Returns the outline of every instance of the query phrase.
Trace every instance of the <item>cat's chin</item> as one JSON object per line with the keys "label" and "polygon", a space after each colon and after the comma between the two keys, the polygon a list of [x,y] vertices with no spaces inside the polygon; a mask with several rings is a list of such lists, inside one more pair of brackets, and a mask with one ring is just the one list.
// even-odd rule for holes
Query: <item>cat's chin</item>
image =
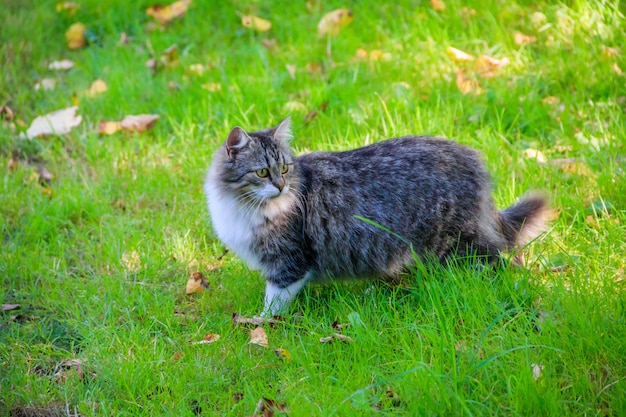
{"label": "cat's chin", "polygon": [[268,198],[264,200],[262,211],[265,218],[271,220],[281,215],[291,212],[295,203],[295,197],[290,193],[286,193],[284,191],[273,197]]}

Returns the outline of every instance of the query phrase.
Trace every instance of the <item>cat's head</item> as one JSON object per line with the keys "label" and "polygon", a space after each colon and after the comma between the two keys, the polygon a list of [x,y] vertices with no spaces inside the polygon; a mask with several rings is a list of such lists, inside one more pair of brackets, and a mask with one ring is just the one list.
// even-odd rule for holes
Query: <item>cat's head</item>
{"label": "cat's head", "polygon": [[282,196],[288,195],[293,189],[295,180],[293,158],[289,145],[292,136],[290,119],[286,118],[277,127],[256,132],[247,132],[238,126],[232,129],[215,159],[213,164],[219,164],[219,180],[227,190],[241,197],[242,200],[255,201],[261,203],[269,202]]}

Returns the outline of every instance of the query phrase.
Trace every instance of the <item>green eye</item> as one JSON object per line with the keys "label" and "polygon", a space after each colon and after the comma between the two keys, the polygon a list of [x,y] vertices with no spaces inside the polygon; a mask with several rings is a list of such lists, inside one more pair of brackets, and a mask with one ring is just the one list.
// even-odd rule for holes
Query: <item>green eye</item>
{"label": "green eye", "polygon": [[267,168],[263,168],[258,170],[257,169],[256,173],[259,177],[264,178],[268,176],[269,175],[269,171]]}
{"label": "green eye", "polygon": [[287,173],[288,169],[289,169],[288,165],[284,164],[281,164],[280,169],[281,174],[283,174]]}

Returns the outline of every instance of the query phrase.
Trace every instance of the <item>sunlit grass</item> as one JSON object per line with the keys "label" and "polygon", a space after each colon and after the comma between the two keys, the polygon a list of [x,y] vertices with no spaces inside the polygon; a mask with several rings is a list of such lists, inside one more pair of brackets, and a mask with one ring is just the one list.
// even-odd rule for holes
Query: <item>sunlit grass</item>
{"label": "sunlit grass", "polygon": [[[163,30],[148,29],[147,2],[86,1],[73,17],[55,12],[55,2],[7,1],[0,17],[0,105],[7,104],[24,123],[3,121],[0,131],[0,232],[0,300],[22,306],[0,316],[0,415],[60,415],[75,411],[83,415],[251,415],[263,396],[288,405],[291,415],[620,415],[626,413],[626,331],[624,294],[626,235],[625,79],[615,68],[626,70],[624,10],[620,2],[446,2],[446,12],[435,12],[428,2],[367,2],[350,5],[356,17],[332,42],[332,56],[327,55],[327,39],[317,37],[317,23],[324,13],[347,5],[333,2],[312,13],[302,4],[267,2],[194,2],[184,17]],[[527,266],[477,270],[461,266],[427,266],[403,275],[398,283],[345,282],[310,286],[296,301],[284,324],[266,328],[270,349],[248,344],[249,329],[232,325],[231,313],[253,316],[262,310],[263,278],[225,250],[211,230],[201,185],[211,156],[234,124],[252,130],[273,126],[290,113],[294,119],[295,151],[344,150],[394,136],[421,134],[445,136],[480,150],[493,177],[495,201],[503,208],[531,189],[546,189],[560,213],[547,235],[527,248]],[[480,78],[482,94],[460,94],[455,71],[473,66],[453,62],[446,53],[447,46],[511,61],[494,78]],[[68,135],[27,140],[18,136],[36,116],[72,105],[75,93],[84,122]],[[143,134],[97,135],[98,122],[141,113],[161,115],[154,129]],[[79,51],[68,51],[64,31],[76,20],[87,24],[93,44]],[[180,65],[151,73],[144,63],[175,43],[180,51]],[[185,282],[193,271],[203,271],[210,283],[207,293],[185,296]],[[252,33],[239,24],[243,14],[256,14],[273,22],[272,31]],[[53,174],[52,195],[43,193],[35,172],[41,163]],[[46,65],[64,57],[77,63],[69,72],[50,72]],[[321,344],[318,339],[339,332],[352,337],[354,344]],[[106,81],[109,91],[94,98],[84,93],[97,77]],[[386,53],[389,60],[371,61],[357,58],[357,49]],[[515,30],[536,38],[536,42],[517,46],[513,36]],[[54,77],[56,89],[34,91],[36,81]],[[549,162],[541,163],[524,155],[528,148],[541,151]],[[196,345],[208,332],[222,335],[216,343]],[[86,358],[80,372],[63,361]],[[195,76],[188,67],[201,63],[207,71]],[[292,359],[279,359],[274,348],[287,349]],[[14,151],[19,159],[16,170],[6,168]],[[118,44],[122,31],[129,35],[129,44]],[[335,329],[332,323],[351,323],[346,329]],[[294,79],[286,65],[296,65]],[[269,49],[262,42],[276,39]]]}

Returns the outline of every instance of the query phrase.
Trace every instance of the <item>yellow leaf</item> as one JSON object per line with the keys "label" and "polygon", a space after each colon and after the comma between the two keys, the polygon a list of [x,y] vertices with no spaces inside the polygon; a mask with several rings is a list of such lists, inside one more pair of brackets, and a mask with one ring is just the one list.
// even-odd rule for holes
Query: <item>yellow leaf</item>
{"label": "yellow leaf", "polygon": [[152,17],[160,23],[164,25],[168,24],[173,20],[177,18],[182,17],[186,12],[188,7],[192,1],[190,0],[181,0],[165,6],[161,5],[155,5],[151,6],[146,9],[146,14]]}
{"label": "yellow leaf", "polygon": [[163,52],[160,57],[160,61],[167,67],[172,67],[176,66],[180,63],[179,58],[179,54],[178,49],[176,43],[165,50]]}
{"label": "yellow leaf", "polygon": [[129,272],[136,272],[141,269],[142,265],[139,255],[135,250],[130,253],[126,252],[122,254],[121,262],[125,269]]}
{"label": "yellow leaf", "polygon": [[448,47],[447,52],[449,56],[453,61],[458,62],[469,62],[474,60],[475,59],[472,55],[453,47]]}
{"label": "yellow leaf", "polygon": [[205,70],[205,68],[202,64],[198,63],[197,64],[193,64],[189,66],[188,72],[192,75],[196,76],[200,76],[204,74]]}
{"label": "yellow leaf", "polygon": [[264,329],[262,327],[258,327],[250,331],[250,344],[254,344],[267,348],[269,347],[268,338],[266,334]]}
{"label": "yellow leaf", "polygon": [[99,134],[102,134],[111,135],[122,129],[120,122],[114,121],[103,121],[99,122]]}
{"label": "yellow leaf", "polygon": [[160,117],[159,115],[149,114],[142,114],[140,115],[133,115],[127,116],[122,120],[120,124],[123,129],[127,131],[136,132],[142,132],[151,129]]}
{"label": "yellow leaf", "polygon": [[478,81],[471,78],[466,77],[463,70],[459,70],[456,74],[456,80],[457,86],[462,94],[467,94],[472,93],[476,95],[481,94],[482,92],[480,85]]}
{"label": "yellow leaf", "polygon": [[71,98],[72,104],[77,107],[79,105],[80,101],[76,93],[72,93]]}
{"label": "yellow leaf", "polygon": [[560,103],[560,99],[558,97],[552,96],[548,96],[541,100],[542,103],[545,104],[552,105],[556,105]]}
{"label": "yellow leaf", "polygon": [[356,53],[356,57],[360,59],[367,59],[368,55],[368,51],[362,48],[358,48]]}
{"label": "yellow leaf", "polygon": [[338,9],[324,15],[320,21],[318,25],[318,33],[320,36],[327,35],[338,35],[343,27],[344,27],[351,23],[354,17],[352,11],[348,9]]}
{"label": "yellow leaf", "polygon": [[186,294],[189,295],[196,293],[204,292],[209,285],[208,281],[201,272],[194,272],[190,277],[186,285]]}
{"label": "yellow leaf", "polygon": [[82,116],[77,116],[76,114],[78,107],[74,106],[68,108],[56,111],[43,116],[38,116],[32,123],[26,132],[26,136],[31,139],[36,137],[56,134],[59,135],[70,133],[71,129],[79,125],[82,120]]}
{"label": "yellow leaf", "polygon": [[41,189],[41,193],[50,197],[52,197],[54,194],[54,190],[52,188],[48,188],[46,187]]}
{"label": "yellow leaf", "polygon": [[66,38],[68,42],[69,49],[77,49],[82,48],[85,44],[85,36],[86,26],[79,22],[71,25],[66,32]]}
{"label": "yellow leaf", "polygon": [[431,0],[431,5],[434,10],[438,12],[442,12],[446,10],[446,5],[440,0]]}
{"label": "yellow leaf", "polygon": [[209,83],[203,84],[201,87],[204,89],[208,90],[210,92],[214,92],[221,91],[222,89],[222,87],[220,83],[211,82]]}
{"label": "yellow leaf", "polygon": [[93,82],[88,90],[87,89],[86,95],[89,97],[93,97],[97,95],[101,94],[107,91],[107,86],[106,82],[101,79],[97,79],[97,80]]}
{"label": "yellow leaf", "polygon": [[291,357],[290,352],[283,348],[276,348],[278,349],[274,349],[274,351],[278,358],[282,359],[286,361],[290,361],[291,359]]}
{"label": "yellow leaf", "polygon": [[247,28],[253,29],[258,31],[263,32],[270,30],[273,24],[269,21],[252,15],[247,15],[242,17],[242,25]]}
{"label": "yellow leaf", "polygon": [[612,68],[614,72],[618,75],[623,75],[623,71],[622,70],[618,65],[617,63],[614,63]]}
{"label": "yellow leaf", "polygon": [[535,159],[538,163],[542,164],[547,162],[547,159],[544,154],[540,151],[535,149],[529,148],[524,151],[524,155],[528,158],[531,159]]}
{"label": "yellow leaf", "polygon": [[510,62],[508,58],[497,59],[485,55],[481,55],[476,61],[475,65],[475,69],[480,76],[485,77],[492,77],[496,75],[496,71],[509,64]]}
{"label": "yellow leaf", "polygon": [[58,13],[65,11],[66,11],[68,16],[72,16],[74,15],[76,11],[80,10],[81,6],[80,4],[73,2],[62,2],[56,4],[55,8]]}
{"label": "yellow leaf", "polygon": [[518,45],[522,45],[529,44],[531,43],[536,42],[536,37],[532,36],[526,35],[518,31],[517,30],[514,34],[514,42]]}
{"label": "yellow leaf", "polygon": [[307,112],[308,109],[307,109],[306,105],[298,101],[293,100],[285,103],[284,108],[286,113]]}

